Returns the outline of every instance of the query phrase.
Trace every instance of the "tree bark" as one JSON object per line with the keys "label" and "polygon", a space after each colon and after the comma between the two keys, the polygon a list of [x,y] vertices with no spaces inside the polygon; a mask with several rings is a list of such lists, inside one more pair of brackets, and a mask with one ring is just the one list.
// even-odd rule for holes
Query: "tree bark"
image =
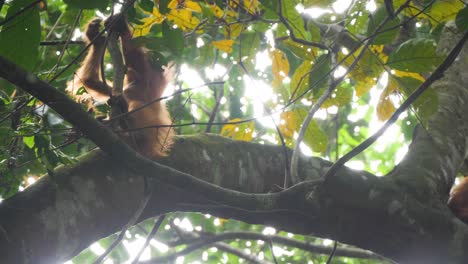
{"label": "tree bark", "polygon": [[[343,169],[326,185],[316,185],[308,189],[308,197],[302,192],[292,195],[288,208],[281,207],[277,209],[267,206],[254,211],[225,206],[206,199],[203,195],[152,180],[153,194],[140,220],[163,213],[177,211],[193,211],[209,213],[225,218],[234,218],[254,224],[265,224],[294,233],[327,237],[368,249],[403,263],[464,263],[468,257],[462,249],[468,244],[468,227],[454,218],[441,201],[439,208],[431,208],[415,199],[412,194],[404,191],[390,178],[378,178],[366,172]],[[82,158],[75,166],[56,169],[56,183],[45,177],[24,191],[0,204],[0,230],[0,263],[53,263],[66,261],[97,240],[116,232],[127,222],[143,198],[143,177],[128,170],[124,165],[117,163],[100,151],[95,151]],[[283,183],[284,159],[282,147],[231,141],[214,135],[200,135],[179,138],[171,155],[163,163],[224,187],[245,192],[264,193],[274,191]],[[300,174],[310,180],[320,176],[332,164],[321,159],[301,157]]]}

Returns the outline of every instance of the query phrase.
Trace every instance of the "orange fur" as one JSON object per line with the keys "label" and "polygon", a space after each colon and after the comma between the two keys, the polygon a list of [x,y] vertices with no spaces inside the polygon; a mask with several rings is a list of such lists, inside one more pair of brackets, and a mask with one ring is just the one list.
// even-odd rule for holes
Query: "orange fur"
{"label": "orange fur", "polygon": [[[134,46],[131,42],[132,34],[127,24],[123,18],[114,22],[113,29],[119,33],[121,40],[124,60],[127,67],[127,71],[124,83],[123,96],[128,106],[128,111],[130,112],[161,97],[168,82],[168,70],[160,71],[153,68],[143,48]],[[165,157],[173,141],[174,131],[169,127],[172,122],[165,105],[161,100],[127,115],[125,120],[130,130],[130,139],[126,141],[141,154],[152,159]],[[111,86],[100,80],[100,61],[105,51],[105,37],[97,37],[101,23],[100,19],[94,19],[88,25],[85,32],[85,39],[88,44],[95,39],[81,67],[77,72],[75,79],[69,83],[67,89],[78,101],[88,103],[92,101],[106,101],[111,93]],[[82,84],[89,93],[84,95],[76,95],[76,91]],[[152,126],[164,126],[158,128]]]}
{"label": "orange fur", "polygon": [[450,208],[455,215],[466,223],[468,224],[468,177],[465,177],[458,185],[454,186],[450,194],[450,197],[448,203],[449,208]]}

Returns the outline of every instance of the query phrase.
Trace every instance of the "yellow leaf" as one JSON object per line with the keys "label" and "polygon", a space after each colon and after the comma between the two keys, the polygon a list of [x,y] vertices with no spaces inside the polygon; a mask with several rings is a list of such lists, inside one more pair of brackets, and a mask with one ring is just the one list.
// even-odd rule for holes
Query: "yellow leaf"
{"label": "yellow leaf", "polygon": [[173,1],[169,2],[168,7],[170,9],[186,9],[194,12],[201,13],[202,11],[202,10],[199,4],[193,1],[187,0],[186,1],[182,0],[171,0]]}
{"label": "yellow leaf", "polygon": [[442,23],[454,19],[458,13],[464,6],[463,1],[455,0],[443,0],[439,1],[435,1],[435,3],[434,3],[426,14],[428,19],[431,19],[438,23]]}
{"label": "yellow leaf", "polygon": [[199,4],[195,2],[191,1],[185,1],[184,6],[185,8],[190,10],[194,12],[201,13],[202,11],[202,10]]}
{"label": "yellow leaf", "polygon": [[364,76],[360,75],[362,76],[361,78],[355,77],[356,84],[355,86],[356,96],[359,97],[360,97],[366,93],[376,84],[377,80],[378,79],[366,76]]}
{"label": "yellow leaf", "polygon": [[234,39],[238,37],[242,31],[244,27],[244,25],[240,23],[236,23],[238,24],[232,24],[224,27],[223,30],[225,38],[227,38]]}
{"label": "yellow leaf", "polygon": [[369,49],[373,52],[377,54],[380,53],[382,53],[384,48],[384,45],[370,45]]}
{"label": "yellow leaf", "polygon": [[[274,78],[271,83],[272,89],[273,87],[276,92],[282,92],[282,90],[284,90],[283,84],[282,80]],[[287,99],[288,95],[285,96],[287,97],[284,97],[282,96],[283,99]]]}
{"label": "yellow leaf", "polygon": [[158,8],[154,7],[152,12],[152,16],[158,19],[160,19],[160,22],[158,23],[162,23],[165,17],[165,16],[161,14]]}
{"label": "yellow leaf", "polygon": [[134,26],[134,37],[144,36],[148,34],[150,32],[151,28],[154,24],[160,24],[164,21],[165,17],[165,16],[161,14],[157,8],[154,8],[152,13],[150,17],[147,17],[140,20],[144,24]]}
{"label": "yellow leaf", "polygon": [[[422,6],[424,2],[414,1],[409,5],[409,7],[404,9],[404,14],[409,17],[417,17],[427,19],[437,24],[446,22],[454,19],[458,13],[464,6],[463,1],[455,0],[440,0],[436,1],[430,1],[434,3],[427,10],[427,6]],[[395,10],[405,3],[405,0],[397,0],[392,2],[395,6]],[[421,10],[425,10],[422,14]]]}
{"label": "yellow leaf", "polygon": [[370,45],[369,49],[376,55],[380,58],[381,61],[384,65],[387,62],[388,58],[388,56],[383,52],[384,46],[385,45]]}
{"label": "yellow leaf", "polygon": [[289,62],[286,56],[282,51],[278,49],[273,49],[275,50],[270,51],[269,55],[272,60],[272,70],[274,77],[275,81],[282,81],[288,76],[290,68]]}
{"label": "yellow leaf", "polygon": [[167,19],[171,21],[181,28],[182,30],[193,29],[198,25],[200,21],[197,17],[192,16],[192,12],[190,10],[182,9],[172,9],[168,15],[167,14]]}
{"label": "yellow leaf", "polygon": [[244,0],[244,5],[246,9],[247,9],[249,13],[253,14],[258,13],[259,10],[258,9],[259,4],[258,0]]}
{"label": "yellow leaf", "polygon": [[287,111],[280,114],[280,122],[279,129],[284,138],[291,139],[293,139],[294,133],[295,132],[297,131],[300,124],[298,121],[297,112]]}
{"label": "yellow leaf", "polygon": [[230,9],[228,11],[227,9],[226,15],[227,17],[236,18],[238,17],[238,13],[235,12]]}
{"label": "yellow leaf", "polygon": [[394,113],[396,109],[389,97],[385,97],[383,98],[381,97],[377,105],[377,116],[379,120],[384,121],[388,120],[393,113]]}
{"label": "yellow leaf", "polygon": [[408,77],[419,80],[424,83],[425,79],[421,74],[412,72],[407,72],[398,70],[394,70],[394,75],[397,77]]}
{"label": "yellow leaf", "polygon": [[177,9],[180,3],[180,1],[178,0],[173,0],[170,2],[169,3],[167,7],[170,9]]}
{"label": "yellow leaf", "polygon": [[310,74],[312,68],[313,62],[308,60],[304,60],[304,62],[297,68],[292,77],[290,85],[290,91],[292,98],[290,99],[294,99],[303,94],[309,87],[309,72]]}
{"label": "yellow leaf", "polygon": [[221,218],[219,218],[219,222],[221,226],[225,224],[225,223],[229,221],[229,219]]}
{"label": "yellow leaf", "polygon": [[219,7],[215,4],[211,4],[213,5],[210,5],[210,10],[213,15],[218,18],[222,18],[224,13],[224,11]]}
{"label": "yellow leaf", "polygon": [[214,46],[220,50],[225,52],[227,53],[231,53],[232,51],[232,46],[234,42],[234,40],[222,40],[218,41],[213,41],[212,44]]}
{"label": "yellow leaf", "polygon": [[393,103],[390,98],[390,96],[393,92],[398,90],[398,84],[395,78],[390,78],[388,82],[387,86],[381,94],[376,108],[378,120],[385,121],[394,113],[396,109]]}
{"label": "yellow leaf", "polygon": [[[254,122],[245,122],[247,123],[232,124],[228,124],[224,125],[221,131],[221,135],[234,139],[234,140],[251,141],[253,137],[254,126]],[[229,121],[227,122],[229,123],[233,123],[241,121],[241,119],[240,118],[236,118]]]}
{"label": "yellow leaf", "polygon": [[259,12],[258,5],[259,7],[259,1],[257,0],[242,0],[244,1],[236,0],[230,0],[229,3],[235,10],[239,5],[241,6],[251,14],[255,14]]}
{"label": "yellow leaf", "polygon": [[[349,75],[355,83],[356,96],[359,97],[368,92],[377,82],[377,78],[381,73],[383,69],[382,65],[383,61],[383,53],[378,53],[384,46],[373,46],[373,48],[365,51],[363,55]],[[361,47],[352,54],[353,55],[347,57],[344,61],[344,66],[349,67],[360,53],[362,49]],[[339,54],[340,61],[345,55],[343,54]]]}

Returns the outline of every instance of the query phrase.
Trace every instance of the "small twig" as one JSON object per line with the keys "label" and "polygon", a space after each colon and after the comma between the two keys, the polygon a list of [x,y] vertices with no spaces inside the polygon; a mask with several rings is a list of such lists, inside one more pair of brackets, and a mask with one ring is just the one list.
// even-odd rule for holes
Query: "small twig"
{"label": "small twig", "polygon": [[64,15],[66,13],[61,13],[58,18],[57,18],[55,22],[50,29],[45,38],[45,40],[49,39],[57,27],[61,19]]}
{"label": "small twig", "polygon": [[202,85],[196,87],[184,89],[179,90],[170,95],[157,98],[136,108],[131,111],[117,115],[109,119],[108,122],[111,122],[128,115],[130,115],[147,107],[150,105],[169,98],[173,97],[177,95],[197,89],[209,85],[218,85],[226,83],[223,81],[218,81],[216,82],[206,83]]}
{"label": "small twig", "polygon": [[274,253],[273,247],[273,243],[271,237],[267,241],[270,248],[270,253],[271,251],[272,258],[275,264],[278,264],[278,262]]}
{"label": "small twig", "polygon": [[40,44],[42,46],[55,46],[68,44],[69,45],[82,45],[86,43],[83,41],[63,41],[57,40],[55,41],[41,41]]}
{"label": "small twig", "polygon": [[283,6],[283,2],[282,0],[278,0],[278,15],[281,21],[289,31],[290,36],[293,41],[303,45],[315,47],[325,50],[329,50],[329,46],[319,43],[308,41],[304,39],[297,38],[292,27],[284,16],[283,13],[283,9],[282,4]]}
{"label": "small twig", "polygon": [[141,255],[149,244],[151,240],[155,236],[161,225],[164,220],[165,220],[166,216],[165,214],[161,215],[160,215],[154,225],[151,231],[148,235],[144,244],[131,263],[134,264],[138,263]]}
{"label": "small twig", "polygon": [[26,101],[24,102],[19,105],[15,105],[15,108],[1,119],[0,120],[0,124],[4,122],[4,121],[8,119],[13,115],[15,114],[26,106],[35,99],[35,97],[31,97]]}
{"label": "small twig", "polygon": [[[219,110],[219,106],[221,105],[221,99],[223,98],[224,94],[224,89],[220,89],[220,93],[218,96],[218,92],[217,94],[216,89],[212,89],[214,90],[214,94],[216,101],[215,105],[213,108],[209,117],[208,123],[210,123],[214,121]],[[205,128],[205,133],[210,133],[211,131],[211,125],[207,125],[206,130]]]}
{"label": "small twig", "polygon": [[51,78],[50,83],[54,81],[59,77],[73,65],[80,59],[83,54],[87,52],[87,51],[94,43],[97,39],[105,33],[105,29],[103,29],[96,35],[94,39],[90,40],[90,43],[87,44],[73,60],[62,69],[62,70],[55,74],[55,76]]}
{"label": "small twig", "polygon": [[[70,42],[73,35],[73,31],[72,29],[68,35],[64,45],[60,53],[56,63],[52,69],[49,72],[46,77],[47,80],[52,73],[53,72],[58,69],[62,60],[66,50],[68,47],[68,43]],[[73,29],[78,25],[78,23],[81,17],[83,11],[80,9],[71,27]]]}
{"label": "small twig", "polygon": [[[58,146],[53,147],[48,150],[52,151],[57,150],[65,147],[72,144],[77,141],[82,137],[80,136],[75,138],[74,138],[66,141]],[[17,165],[16,168],[20,168],[28,164],[29,163],[36,161],[46,155],[46,153],[43,153],[38,155],[32,159],[25,161],[22,163]]]}
{"label": "small twig", "polygon": [[[212,112],[212,111],[209,110],[206,106],[194,99],[195,100],[191,100],[190,102],[191,106],[192,104],[196,106],[205,114],[211,116]],[[207,125],[208,123],[207,127],[208,126],[210,122],[208,120]],[[211,122],[213,122],[212,120]]]}
{"label": "small twig", "polygon": [[186,38],[192,35],[197,31],[205,24],[210,20],[207,18],[204,19],[198,23],[192,31],[185,34],[184,33],[184,38]]}
{"label": "small twig", "polygon": [[127,230],[136,223],[146,206],[151,196],[151,192],[150,192],[146,194],[142,201],[139,205],[137,209],[132,216],[128,222],[122,228],[117,238],[106,251],[93,262],[94,264],[98,264],[102,263],[105,259],[112,251],[114,249],[118,246],[123,239]]}
{"label": "small twig", "polygon": [[327,264],[331,264],[331,262],[336,252],[338,243],[335,239],[334,243],[332,251],[331,251],[326,263]]}

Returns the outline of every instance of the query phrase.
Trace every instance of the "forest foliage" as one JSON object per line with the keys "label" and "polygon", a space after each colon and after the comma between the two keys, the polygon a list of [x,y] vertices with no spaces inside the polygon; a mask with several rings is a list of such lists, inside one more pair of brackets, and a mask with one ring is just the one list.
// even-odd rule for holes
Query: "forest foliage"
{"label": "forest foliage", "polygon": [[[293,148],[297,143],[297,136],[312,106],[319,103],[320,108],[306,129],[302,140],[305,152],[317,155],[333,161],[351,150],[375,131],[374,127],[389,119],[402,102],[421,85],[446,56],[436,45],[446,24],[454,22],[461,31],[468,28],[468,8],[459,0],[393,1],[239,0],[136,0],[133,6],[106,0],[75,0],[53,1],[11,0],[0,6],[0,54],[63,91],[73,76],[87,48],[81,40],[81,31],[86,23],[95,16],[108,16],[117,11],[125,12],[134,32],[134,43],[146,47],[154,67],[163,67],[172,63],[178,68],[167,102],[178,134],[215,133],[237,140],[282,145]],[[75,164],[79,156],[95,148],[82,134],[42,103],[0,78],[0,197],[7,198],[31,184],[41,175],[61,164]],[[438,108],[438,99],[434,90],[429,89],[413,103],[412,109],[401,117],[390,141],[376,146],[354,158],[359,167],[382,176],[393,167],[411,138],[413,129],[418,122],[423,125]],[[173,214],[171,221],[188,221],[193,228],[202,228],[205,232],[217,233],[232,230],[245,230],[265,233],[268,228],[196,214]],[[301,263],[306,259],[320,262],[326,260],[327,256],[285,247],[277,247],[282,262]],[[232,240],[228,245],[252,252],[265,252],[264,258],[273,261],[265,243],[256,241]],[[237,263],[239,256],[212,250],[206,255],[209,260]],[[132,229],[131,242],[152,226],[152,219]],[[129,253],[122,248],[113,252],[111,258],[118,263],[130,257]],[[90,249],[76,257],[76,263],[84,263],[95,255]],[[294,235],[297,240],[329,245],[330,241]],[[100,104],[92,114],[105,117],[110,110],[108,105]],[[337,263],[382,263],[339,257]],[[112,76],[110,57],[104,57],[106,78]],[[199,260],[201,254],[187,254],[185,262]],[[157,239],[163,241],[172,238],[167,228]],[[105,248],[114,239],[106,238],[99,243]],[[77,93],[87,93],[83,88]],[[320,103],[322,95],[328,96]]]}

